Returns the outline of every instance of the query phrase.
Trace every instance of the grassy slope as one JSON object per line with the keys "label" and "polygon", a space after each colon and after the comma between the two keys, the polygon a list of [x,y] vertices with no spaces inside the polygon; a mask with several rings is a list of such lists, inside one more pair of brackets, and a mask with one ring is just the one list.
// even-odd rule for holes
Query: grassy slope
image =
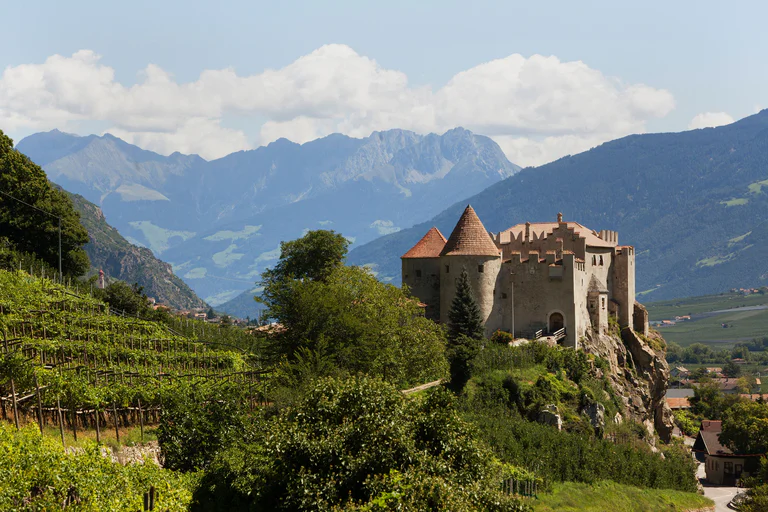
{"label": "grassy slope", "polygon": [[[757,337],[762,337],[768,334],[768,309],[749,311],[732,311],[689,321],[681,322],[674,326],[660,328],[659,330],[667,341],[671,341],[684,346],[698,342],[714,344],[722,348],[731,346],[737,342]],[[673,319],[677,316],[710,312],[749,306],[768,304],[768,296],[758,294],[747,296],[735,294],[723,294],[672,300],[646,304],[651,320]],[[728,324],[729,328],[721,328],[724,323]]]}
{"label": "grassy slope", "polygon": [[645,489],[617,484],[608,481],[592,485],[570,482],[555,485],[552,493],[540,495],[539,499],[533,502],[535,512],[559,511],[602,512],[606,511],[619,512],[648,512],[661,510],[674,511],[689,511],[714,506],[713,502],[706,497],[695,494],[671,490]]}

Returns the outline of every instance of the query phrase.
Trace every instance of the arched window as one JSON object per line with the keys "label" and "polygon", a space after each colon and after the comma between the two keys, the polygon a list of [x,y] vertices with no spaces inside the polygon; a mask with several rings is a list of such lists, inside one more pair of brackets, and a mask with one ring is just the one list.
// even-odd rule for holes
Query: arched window
{"label": "arched window", "polygon": [[599,258],[599,265],[602,266],[603,266],[603,258],[602,254]]}

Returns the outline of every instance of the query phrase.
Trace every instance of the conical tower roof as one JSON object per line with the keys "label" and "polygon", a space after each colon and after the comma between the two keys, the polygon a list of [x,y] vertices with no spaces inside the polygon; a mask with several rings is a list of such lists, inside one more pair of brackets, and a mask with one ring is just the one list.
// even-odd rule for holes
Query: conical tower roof
{"label": "conical tower roof", "polygon": [[494,256],[499,256],[500,252],[488,233],[472,207],[468,205],[446,243],[440,256],[455,255]]}
{"label": "conical tower roof", "polygon": [[414,245],[411,249],[404,254],[401,258],[435,258],[439,257],[442,250],[446,243],[446,239],[436,227],[432,227],[421,240]]}

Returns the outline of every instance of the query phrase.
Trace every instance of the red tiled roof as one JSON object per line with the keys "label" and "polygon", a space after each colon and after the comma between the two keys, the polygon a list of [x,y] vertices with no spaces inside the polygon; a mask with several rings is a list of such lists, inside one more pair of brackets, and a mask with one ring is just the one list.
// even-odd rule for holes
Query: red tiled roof
{"label": "red tiled roof", "polygon": [[436,227],[432,227],[422,239],[418,242],[400,258],[435,258],[439,257],[442,250],[446,243],[446,239]]}
{"label": "red tiled roof", "polygon": [[690,404],[687,397],[680,398],[666,398],[668,406],[672,409],[679,409],[690,408]]}
{"label": "red tiled roof", "polygon": [[442,256],[453,255],[496,256],[500,256],[500,250],[493,241],[472,207],[468,205],[446,243],[440,255]]}

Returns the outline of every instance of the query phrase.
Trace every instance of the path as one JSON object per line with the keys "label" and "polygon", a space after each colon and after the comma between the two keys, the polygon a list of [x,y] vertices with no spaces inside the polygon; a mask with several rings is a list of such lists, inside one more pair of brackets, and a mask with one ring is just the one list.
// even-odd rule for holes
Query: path
{"label": "path", "polygon": [[734,487],[708,486],[705,481],[705,469],[704,464],[699,463],[697,471],[697,476],[702,484],[703,486],[705,496],[711,499],[715,502],[715,512],[732,512],[732,510],[726,506],[741,489]]}
{"label": "path", "polygon": [[400,391],[405,395],[428,389],[442,384],[443,380],[440,379],[435,381],[420,385],[410,389]]}

